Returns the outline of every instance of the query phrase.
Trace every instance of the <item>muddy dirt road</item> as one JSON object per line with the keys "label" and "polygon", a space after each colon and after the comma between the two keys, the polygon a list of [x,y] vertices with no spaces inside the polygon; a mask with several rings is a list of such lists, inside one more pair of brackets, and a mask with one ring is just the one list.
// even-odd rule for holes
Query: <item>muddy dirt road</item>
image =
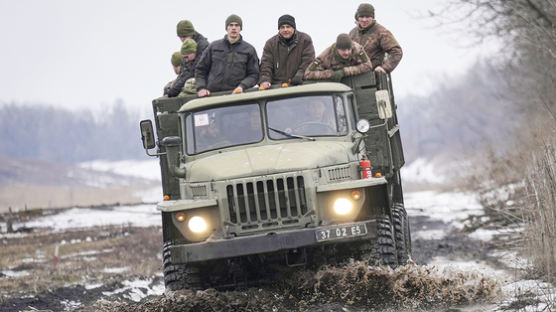
{"label": "muddy dirt road", "polygon": [[10,221],[17,233],[7,234],[8,215],[2,215],[0,222],[0,311],[313,311],[492,311],[510,309],[524,299],[515,300],[509,290],[519,280],[521,272],[502,258],[513,257],[513,252],[495,249],[496,239],[491,232],[479,236],[463,231],[463,220],[470,215],[481,213],[481,207],[469,196],[457,193],[439,194],[432,192],[408,193],[406,204],[410,218],[413,240],[413,263],[396,269],[371,267],[355,261],[339,267],[327,267],[316,270],[299,270],[276,277],[271,283],[225,291],[208,290],[197,291],[164,292],[161,264],[161,233],[158,214],[152,206],[111,207],[61,211],[52,215],[31,216]]}

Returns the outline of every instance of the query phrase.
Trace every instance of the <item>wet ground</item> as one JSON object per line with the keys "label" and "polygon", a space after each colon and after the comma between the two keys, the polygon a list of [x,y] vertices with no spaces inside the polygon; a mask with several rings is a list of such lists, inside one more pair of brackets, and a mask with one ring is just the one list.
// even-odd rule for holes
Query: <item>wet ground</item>
{"label": "wet ground", "polygon": [[[412,229],[413,263],[395,269],[368,266],[355,261],[340,267],[326,267],[315,270],[298,270],[283,277],[277,276],[272,283],[245,288],[223,291],[216,290],[164,292],[161,263],[161,232],[159,227],[146,224],[140,227],[133,224],[67,228],[62,231],[49,228],[24,228],[25,221],[20,223],[20,233],[0,235],[0,311],[245,311],[469,311],[502,310],[507,306],[502,289],[508,282],[504,276],[513,271],[498,260],[494,242],[472,239],[458,223],[431,215],[430,208],[415,200],[408,209]],[[56,245],[58,249],[57,263],[54,267]],[[105,207],[104,213],[111,213]]]}

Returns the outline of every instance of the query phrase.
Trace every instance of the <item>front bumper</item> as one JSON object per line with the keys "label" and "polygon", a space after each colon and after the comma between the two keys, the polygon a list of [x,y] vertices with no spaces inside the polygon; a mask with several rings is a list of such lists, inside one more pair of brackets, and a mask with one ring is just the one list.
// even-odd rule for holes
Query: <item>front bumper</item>
{"label": "front bumper", "polygon": [[[336,225],[267,233],[248,236],[214,240],[198,243],[177,245],[171,246],[172,263],[187,263],[243,256],[276,252],[305,247],[315,247],[319,245],[334,244],[340,244],[376,238],[377,227],[375,219],[352,224],[365,224],[367,229],[367,234],[363,235],[338,238],[333,240],[317,242],[316,230],[332,229],[338,226]],[[351,224],[344,224],[341,226],[350,226]]]}

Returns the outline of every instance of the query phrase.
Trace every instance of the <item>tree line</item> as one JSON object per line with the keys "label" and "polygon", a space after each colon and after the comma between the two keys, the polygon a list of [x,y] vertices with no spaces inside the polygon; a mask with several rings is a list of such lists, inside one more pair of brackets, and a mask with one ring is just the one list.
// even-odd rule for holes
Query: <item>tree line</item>
{"label": "tree line", "polygon": [[65,109],[35,105],[25,105],[7,104],[0,106],[0,155],[15,158],[37,159],[58,162],[73,163],[98,159],[111,160],[134,159],[142,158],[144,154],[140,139],[138,115],[128,111],[120,100],[107,111],[99,115],[87,110],[72,111]]}

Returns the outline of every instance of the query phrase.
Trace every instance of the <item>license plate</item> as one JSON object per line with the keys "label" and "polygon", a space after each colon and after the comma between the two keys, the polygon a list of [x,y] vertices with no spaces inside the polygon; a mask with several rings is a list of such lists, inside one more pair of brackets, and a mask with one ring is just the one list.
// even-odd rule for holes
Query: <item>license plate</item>
{"label": "license plate", "polygon": [[350,237],[366,235],[367,231],[366,225],[364,222],[359,224],[344,225],[338,226],[330,227],[326,229],[320,229],[315,232],[318,243],[319,242]]}

